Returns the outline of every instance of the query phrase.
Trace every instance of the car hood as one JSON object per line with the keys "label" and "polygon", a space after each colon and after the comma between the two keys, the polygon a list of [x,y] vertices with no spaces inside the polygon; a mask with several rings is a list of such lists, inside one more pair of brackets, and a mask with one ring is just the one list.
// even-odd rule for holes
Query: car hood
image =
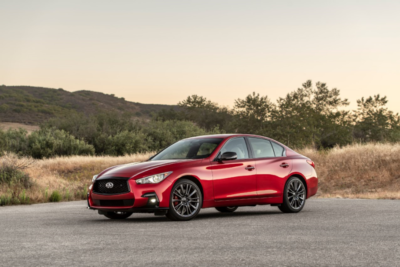
{"label": "car hood", "polygon": [[[134,178],[140,174],[153,169],[164,166],[176,164],[182,162],[189,161],[187,160],[162,160],[158,161],[149,161],[138,163],[132,163],[121,165],[115,166],[105,170],[99,175],[99,179],[103,178],[116,177],[127,177]],[[136,178],[141,178],[140,176]]]}

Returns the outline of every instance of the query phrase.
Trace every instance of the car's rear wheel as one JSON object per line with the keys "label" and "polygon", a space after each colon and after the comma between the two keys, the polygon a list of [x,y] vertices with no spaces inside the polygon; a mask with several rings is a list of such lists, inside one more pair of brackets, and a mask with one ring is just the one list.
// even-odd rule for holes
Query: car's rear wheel
{"label": "car's rear wheel", "polygon": [[131,216],[133,214],[130,212],[105,212],[107,213],[102,214],[106,217],[110,219],[116,220],[120,220],[125,219]]}
{"label": "car's rear wheel", "polygon": [[283,203],[282,204],[279,208],[282,212],[287,213],[296,213],[302,210],[305,204],[306,198],[306,189],[305,185],[303,181],[297,177],[290,177],[287,182],[284,189]]}
{"label": "car's rear wheel", "polygon": [[197,216],[202,206],[203,201],[201,191],[197,184],[190,180],[186,179],[182,179],[177,182],[173,187],[171,192],[170,201],[170,207],[166,215],[169,219],[177,221],[185,221],[190,220]]}
{"label": "car's rear wheel", "polygon": [[235,211],[237,211],[235,210],[239,207],[235,206],[231,206],[233,207],[216,207],[216,210],[220,211],[218,212],[227,213],[231,213]]}

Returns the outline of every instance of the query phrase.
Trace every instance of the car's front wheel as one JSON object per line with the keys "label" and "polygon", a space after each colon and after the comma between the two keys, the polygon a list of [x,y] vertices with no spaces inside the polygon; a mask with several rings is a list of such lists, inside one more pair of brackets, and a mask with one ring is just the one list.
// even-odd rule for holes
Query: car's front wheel
{"label": "car's front wheel", "polygon": [[190,220],[197,216],[202,206],[203,201],[201,191],[197,184],[190,180],[186,179],[182,179],[177,182],[173,187],[171,192],[170,201],[170,207],[166,215],[169,219],[177,221],[185,221]]}
{"label": "car's front wheel", "polygon": [[130,212],[105,212],[107,213],[102,214],[106,217],[110,219],[116,220],[120,220],[125,219],[131,216],[133,214]]}
{"label": "car's front wheel", "polygon": [[231,206],[233,207],[216,207],[216,210],[220,211],[218,212],[227,213],[231,213],[235,211],[237,211],[235,210],[239,207],[235,206]]}
{"label": "car's front wheel", "polygon": [[297,177],[292,176],[294,177],[290,177],[286,183],[284,190],[283,202],[279,208],[282,212],[287,213],[296,213],[302,210],[305,204],[306,198],[306,189],[305,185],[303,181]]}

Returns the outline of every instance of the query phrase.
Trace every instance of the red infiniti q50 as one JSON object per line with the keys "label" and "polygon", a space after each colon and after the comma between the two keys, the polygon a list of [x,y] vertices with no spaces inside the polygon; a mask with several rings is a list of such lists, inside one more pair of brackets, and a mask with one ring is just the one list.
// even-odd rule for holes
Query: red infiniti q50
{"label": "red infiniti q50", "polygon": [[233,212],[240,206],[270,205],[278,207],[284,213],[297,213],[303,209],[306,199],[316,194],[318,186],[318,180],[313,161],[278,142],[262,136],[239,134],[225,134],[194,137],[182,140],[168,147],[145,162],[115,166],[107,169],[94,177],[88,193],[88,207],[111,219],[124,219],[136,212],[154,213],[156,215],[164,215],[173,220],[190,220],[197,216],[201,208],[215,208],[221,212]]}

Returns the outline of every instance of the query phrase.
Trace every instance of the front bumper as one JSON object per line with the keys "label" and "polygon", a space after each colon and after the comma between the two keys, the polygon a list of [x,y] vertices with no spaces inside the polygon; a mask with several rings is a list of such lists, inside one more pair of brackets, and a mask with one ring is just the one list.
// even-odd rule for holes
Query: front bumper
{"label": "front bumper", "polygon": [[130,192],[122,194],[117,194],[113,195],[109,194],[101,194],[93,192],[93,188],[90,189],[87,196],[88,208],[95,210],[99,210],[99,213],[110,211],[139,212],[158,213],[158,212],[162,213],[168,210],[169,206],[169,199],[173,184],[167,179],[164,180],[158,184],[136,184],[136,180],[130,179],[128,181]]}

